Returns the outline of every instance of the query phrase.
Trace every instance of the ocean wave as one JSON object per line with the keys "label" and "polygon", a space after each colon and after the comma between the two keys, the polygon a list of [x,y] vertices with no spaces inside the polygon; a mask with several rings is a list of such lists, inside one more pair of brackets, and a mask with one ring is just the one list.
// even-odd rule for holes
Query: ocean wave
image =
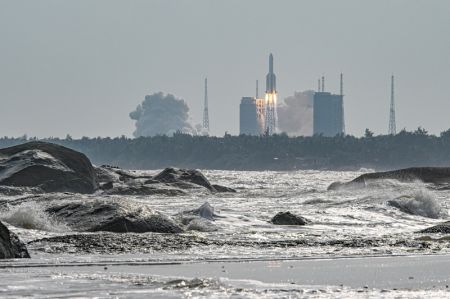
{"label": "ocean wave", "polygon": [[403,212],[413,215],[416,215],[431,218],[444,218],[448,216],[448,212],[436,199],[433,193],[429,191],[421,189],[423,190],[417,190],[410,194],[401,196],[387,202],[389,205],[399,209]]}
{"label": "ocean wave", "polygon": [[32,202],[28,202],[20,205],[11,207],[9,210],[0,214],[0,219],[16,227],[27,229],[32,229],[45,231],[58,232],[70,231],[64,224],[58,222],[45,212],[42,206]]}

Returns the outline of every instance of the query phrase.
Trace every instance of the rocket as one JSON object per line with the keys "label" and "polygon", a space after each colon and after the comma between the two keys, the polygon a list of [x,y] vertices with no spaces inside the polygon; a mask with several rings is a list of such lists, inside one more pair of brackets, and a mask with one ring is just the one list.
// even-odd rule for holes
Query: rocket
{"label": "rocket", "polygon": [[272,52],[269,56],[269,72],[266,77],[266,93],[276,93],[276,77],[273,71],[273,57]]}

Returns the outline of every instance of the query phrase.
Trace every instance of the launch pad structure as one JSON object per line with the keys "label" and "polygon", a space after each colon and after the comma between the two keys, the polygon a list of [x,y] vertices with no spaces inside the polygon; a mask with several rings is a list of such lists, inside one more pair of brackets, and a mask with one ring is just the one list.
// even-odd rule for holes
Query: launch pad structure
{"label": "launch pad structure", "polygon": [[256,81],[256,92],[255,97],[244,97],[241,99],[240,110],[240,134],[253,135],[262,135],[264,134],[271,135],[277,132],[277,100],[276,77],[273,71],[273,55],[269,54],[269,71],[266,77],[266,89],[264,98],[260,98],[259,95],[258,81]]}

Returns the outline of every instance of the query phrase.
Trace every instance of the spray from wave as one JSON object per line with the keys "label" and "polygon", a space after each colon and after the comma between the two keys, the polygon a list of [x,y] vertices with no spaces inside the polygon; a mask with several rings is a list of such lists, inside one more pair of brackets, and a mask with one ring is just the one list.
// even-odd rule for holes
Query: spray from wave
{"label": "spray from wave", "polygon": [[39,205],[34,203],[24,203],[17,206],[12,207],[7,211],[0,215],[0,219],[16,227],[27,229],[44,230],[42,231],[61,232],[70,230],[63,224],[58,222],[45,212],[43,208]]}
{"label": "spray from wave", "polygon": [[430,191],[424,190],[415,190],[412,194],[406,195],[401,196],[387,202],[389,205],[399,209],[403,212],[413,215],[416,215],[431,218],[443,218],[448,216],[448,213],[436,199],[434,195]]}

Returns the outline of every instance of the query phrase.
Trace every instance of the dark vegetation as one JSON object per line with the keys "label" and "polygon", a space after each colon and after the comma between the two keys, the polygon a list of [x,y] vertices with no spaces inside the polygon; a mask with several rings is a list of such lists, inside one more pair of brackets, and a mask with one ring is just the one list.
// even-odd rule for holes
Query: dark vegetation
{"label": "dark vegetation", "polygon": [[[443,132],[439,136],[429,135],[424,129],[420,128],[413,132],[402,131],[396,135],[383,135],[375,136],[367,129],[364,137],[358,138],[350,135],[331,137],[316,136],[308,137],[289,137],[284,134],[269,136],[232,136],[227,134],[223,137],[194,136],[186,134],[176,134],[172,137],[165,136],[143,137],[132,139],[124,137],[112,138],[90,138],[72,139],[69,135],[65,139],[49,138],[42,140],[62,145],[83,152],[97,165],[105,164],[114,165],[129,169],[158,169],[170,166],[185,168],[246,170],[282,170],[305,169],[328,169],[343,170],[358,169],[362,167],[383,170],[420,166],[450,166],[450,130]],[[16,145],[35,139],[24,136],[19,138],[0,138],[0,148]]]}

